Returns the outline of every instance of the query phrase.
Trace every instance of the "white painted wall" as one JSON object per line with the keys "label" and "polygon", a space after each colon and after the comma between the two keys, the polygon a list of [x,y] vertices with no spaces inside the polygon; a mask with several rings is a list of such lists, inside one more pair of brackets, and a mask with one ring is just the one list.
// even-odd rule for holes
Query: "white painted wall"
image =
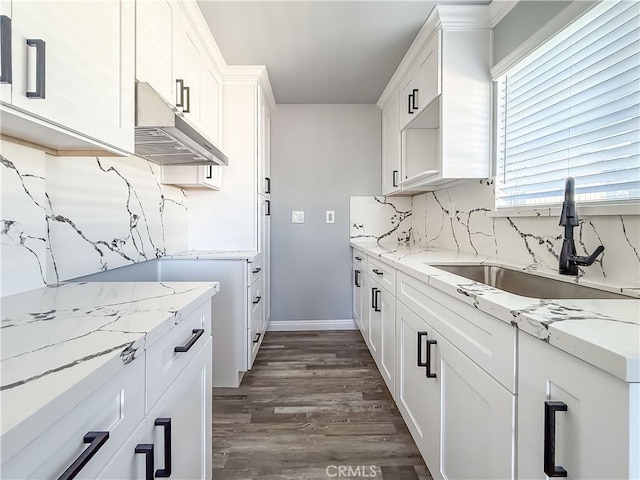
{"label": "white painted wall", "polygon": [[[277,321],[350,319],[351,315],[350,271],[351,255],[349,244],[349,204],[351,195],[372,195],[380,193],[381,157],[381,111],[374,105],[278,105],[272,116],[272,130],[271,171],[273,180],[271,237],[272,253],[272,302],[271,319]],[[305,211],[305,224],[291,224],[291,210]],[[325,210],[335,210],[335,224],[325,224]]]}

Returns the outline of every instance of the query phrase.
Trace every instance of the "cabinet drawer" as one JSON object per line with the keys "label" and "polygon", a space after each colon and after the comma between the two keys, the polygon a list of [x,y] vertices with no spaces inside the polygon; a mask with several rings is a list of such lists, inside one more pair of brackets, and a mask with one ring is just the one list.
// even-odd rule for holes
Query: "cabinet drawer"
{"label": "cabinet drawer", "polygon": [[57,478],[90,446],[82,441],[88,432],[108,432],[108,438],[79,472],[76,479],[93,479],[116,453],[144,418],[144,387],[145,361],[144,356],[140,356],[124,368],[49,428],[32,441],[28,446],[2,465],[0,477],[10,479],[32,479]]}
{"label": "cabinet drawer", "polygon": [[396,290],[396,269],[385,264],[377,260],[370,258],[368,262],[368,272],[371,277],[377,280],[378,283],[390,293],[395,296]]}
{"label": "cabinet drawer", "polygon": [[516,330],[512,327],[418,280],[399,271],[398,280],[397,298],[437,330],[444,337],[497,380],[511,392],[516,393],[515,374],[515,354]]}
{"label": "cabinet drawer", "polygon": [[367,255],[360,252],[354,249],[352,255],[353,265],[361,271],[366,272],[367,270],[367,263],[368,258]]}
{"label": "cabinet drawer", "polygon": [[260,278],[262,277],[264,268],[263,255],[258,255],[253,260],[248,263],[248,278],[247,285],[251,286]]}
{"label": "cabinet drawer", "polygon": [[[203,346],[211,335],[211,303],[207,301],[191,314],[186,317],[160,340],[152,345],[147,351],[147,360],[146,364],[147,384],[146,413],[150,410],[168,387],[180,374],[183,369]],[[176,347],[183,347],[181,351],[176,352]]]}

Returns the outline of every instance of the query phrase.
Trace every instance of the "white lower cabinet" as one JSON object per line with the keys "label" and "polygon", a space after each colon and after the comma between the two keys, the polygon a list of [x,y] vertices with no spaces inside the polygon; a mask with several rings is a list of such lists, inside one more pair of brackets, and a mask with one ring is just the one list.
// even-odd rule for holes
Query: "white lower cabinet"
{"label": "white lower cabinet", "polygon": [[528,335],[521,334],[519,342],[518,456],[518,479],[544,479],[550,476],[564,476],[575,479],[640,479],[640,383],[629,384],[556,348]]}
{"label": "white lower cabinet", "polygon": [[363,272],[354,265],[352,269],[352,312],[353,318],[356,324],[362,333],[363,326],[362,325],[362,284]]}
{"label": "white lower cabinet", "polygon": [[211,375],[206,366],[211,357],[212,342],[210,338],[185,368],[182,374],[172,385],[102,472],[93,478],[107,480],[152,478],[161,476],[179,479],[211,479],[212,471],[211,451],[212,445],[211,420]]}
{"label": "white lower cabinet", "polygon": [[396,302],[395,297],[376,280],[370,278],[367,290],[369,302],[367,341],[373,357],[391,394],[395,396],[395,330]]}

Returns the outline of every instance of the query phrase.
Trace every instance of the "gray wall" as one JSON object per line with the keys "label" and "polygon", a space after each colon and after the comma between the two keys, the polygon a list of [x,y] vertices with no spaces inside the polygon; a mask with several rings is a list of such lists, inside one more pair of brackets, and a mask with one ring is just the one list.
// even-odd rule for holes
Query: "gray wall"
{"label": "gray wall", "polygon": [[[278,105],[272,116],[271,137],[271,175],[272,179],[271,260],[271,321],[346,319],[352,317],[350,280],[351,254],[349,243],[349,196],[380,194],[381,176],[381,111],[374,105]],[[291,224],[291,210],[305,211],[305,224]],[[325,210],[335,210],[335,224],[325,224]]]}
{"label": "gray wall", "polygon": [[569,5],[573,2],[571,1],[554,1],[526,0],[518,3],[494,28],[494,53],[493,61],[496,65],[523,42]]}

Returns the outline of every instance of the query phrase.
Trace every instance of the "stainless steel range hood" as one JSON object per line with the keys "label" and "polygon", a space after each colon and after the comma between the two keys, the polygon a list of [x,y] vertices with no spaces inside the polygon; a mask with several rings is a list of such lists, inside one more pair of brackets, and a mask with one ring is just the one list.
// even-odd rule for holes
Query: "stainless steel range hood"
{"label": "stainless steel range hood", "polygon": [[181,115],[166,103],[162,97],[147,82],[136,82],[136,115],[135,138],[135,154],[157,164],[164,165],[228,165],[228,157]]}

